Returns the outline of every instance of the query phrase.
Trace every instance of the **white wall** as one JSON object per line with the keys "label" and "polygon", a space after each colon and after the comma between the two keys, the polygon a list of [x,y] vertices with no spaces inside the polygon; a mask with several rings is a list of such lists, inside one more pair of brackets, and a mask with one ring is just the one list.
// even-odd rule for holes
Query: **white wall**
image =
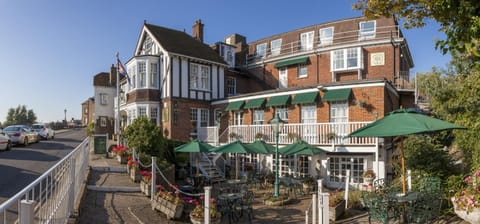
{"label": "white wall", "polygon": [[[94,86],[95,109],[95,111],[94,117],[95,121],[101,116],[114,117],[114,99],[116,96],[116,87],[110,87]],[[101,102],[100,94],[107,94],[108,96],[108,101],[107,105],[102,105]]]}

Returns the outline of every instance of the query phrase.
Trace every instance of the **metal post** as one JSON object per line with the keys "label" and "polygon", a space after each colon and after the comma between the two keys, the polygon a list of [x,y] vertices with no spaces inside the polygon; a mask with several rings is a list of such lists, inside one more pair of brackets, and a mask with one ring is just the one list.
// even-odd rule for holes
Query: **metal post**
{"label": "metal post", "polygon": [[305,224],[309,224],[309,217],[308,210],[306,210],[305,213]]}
{"label": "metal post", "polygon": [[70,162],[70,181],[69,198],[68,209],[68,213],[72,214],[73,209],[74,211],[75,193],[75,161],[76,161],[74,157],[71,157]]}
{"label": "metal post", "polygon": [[411,170],[407,170],[407,180],[408,192],[411,192],[412,189]]}
{"label": "metal post", "polygon": [[154,200],[156,193],[156,171],[157,157],[153,156],[152,157],[152,161],[151,176],[151,200]]}
{"label": "metal post", "polygon": [[204,188],[205,190],[205,194],[204,203],[205,207],[204,214],[204,223],[206,224],[210,224],[210,206],[211,188],[213,187],[209,186],[205,186]]}
{"label": "metal post", "polygon": [[[276,199],[279,195],[279,172],[278,174],[279,166],[279,159],[278,154],[279,146],[278,148],[279,138],[279,131],[281,130],[277,130],[275,134],[276,147],[275,156],[275,181],[274,192],[274,196]],[[277,115],[278,117],[278,114]]]}
{"label": "metal post", "polygon": [[34,202],[35,201],[26,199],[27,200],[21,200],[20,206],[19,223],[20,224],[33,224],[34,222]]}
{"label": "metal post", "polygon": [[350,182],[350,170],[346,170],[346,174],[345,189],[344,195],[345,203],[345,209],[347,209],[348,201],[349,188]]}
{"label": "metal post", "polygon": [[321,216],[322,214],[322,219],[319,219],[319,223],[324,224],[328,224],[329,222],[329,194],[327,193],[322,193],[321,197],[322,197],[322,208]]}
{"label": "metal post", "polygon": [[312,194],[312,223],[315,224],[317,219],[317,205],[318,203],[317,196],[316,194]]}
{"label": "metal post", "polygon": [[[120,82],[118,69],[118,65],[117,63],[117,68],[115,69],[116,73],[116,87],[117,103],[117,107],[115,123],[115,133],[117,137],[117,145],[120,145]],[[118,59],[118,52],[117,54],[117,61]]]}

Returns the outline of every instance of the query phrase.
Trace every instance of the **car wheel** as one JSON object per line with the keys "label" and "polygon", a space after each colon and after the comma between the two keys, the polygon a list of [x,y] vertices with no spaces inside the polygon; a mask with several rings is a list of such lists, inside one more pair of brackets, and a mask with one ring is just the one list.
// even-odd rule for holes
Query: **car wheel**
{"label": "car wheel", "polygon": [[6,150],[7,151],[11,150],[12,146],[10,140],[7,144],[5,151]]}

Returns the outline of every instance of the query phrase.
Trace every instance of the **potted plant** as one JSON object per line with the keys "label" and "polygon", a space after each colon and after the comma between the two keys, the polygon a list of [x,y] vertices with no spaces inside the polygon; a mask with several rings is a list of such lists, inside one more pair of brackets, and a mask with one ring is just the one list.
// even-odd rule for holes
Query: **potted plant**
{"label": "potted plant", "polygon": [[263,140],[264,138],[264,134],[262,133],[256,133],[255,135],[255,139],[258,140]]}
{"label": "potted plant", "polygon": [[112,148],[112,152],[116,153],[117,159],[120,163],[121,164],[126,164],[127,162],[128,152],[128,148],[123,145],[117,145],[119,146],[115,146]]}
{"label": "potted plant", "polygon": [[343,192],[338,191],[334,191],[329,193],[329,219],[335,221],[345,212],[345,202]]}
{"label": "potted plant", "polygon": [[151,194],[151,184],[152,172],[150,171],[141,171],[140,174],[142,177],[140,183],[140,188],[143,193],[147,196],[150,196]]}
{"label": "potted plant", "polygon": [[302,184],[303,188],[305,194],[308,194],[313,187],[313,186],[315,183],[315,178],[311,177],[312,176],[308,176],[306,177],[302,180]]}
{"label": "potted plant", "polygon": [[281,194],[277,197],[272,197],[274,196],[270,193],[266,193],[268,194],[264,194],[263,199],[265,205],[272,206],[281,206],[290,203],[291,198],[286,194]]}
{"label": "potted plant", "polygon": [[234,132],[230,132],[232,133],[229,133],[229,136],[231,140],[238,140],[239,136]]}
{"label": "potted plant", "polygon": [[373,181],[376,177],[376,176],[373,170],[369,169],[363,173],[364,182],[368,184],[370,187],[373,182]]}
{"label": "potted plant", "polygon": [[152,208],[159,211],[163,213],[167,216],[168,219],[177,219],[181,217],[183,212],[184,206],[184,204],[179,195],[179,193],[177,190],[175,193],[168,191],[161,185],[158,186],[159,191],[151,202]]}
{"label": "potted plant", "polygon": [[326,137],[328,140],[332,140],[336,138],[337,136],[335,132],[330,132],[326,134]]}
{"label": "potted plant", "polygon": [[465,183],[464,188],[457,192],[455,194],[451,199],[454,206],[454,210],[457,215],[461,218],[471,223],[480,223],[480,169],[475,171],[472,175],[468,176],[464,179]]}
{"label": "potted plant", "polygon": [[287,137],[290,141],[295,141],[299,139],[299,135],[296,133],[289,133],[288,132]]}
{"label": "potted plant", "polygon": [[[205,215],[204,217],[205,212],[204,211],[205,209],[204,204],[196,200],[192,200],[189,202],[195,205],[195,206],[193,210],[191,211],[189,215],[190,219],[193,224],[204,224],[205,222],[204,223]],[[215,198],[211,198],[210,201],[210,223],[213,224],[219,224],[221,221],[221,214],[216,208]],[[202,195],[199,199],[203,202],[204,201],[204,197]]]}

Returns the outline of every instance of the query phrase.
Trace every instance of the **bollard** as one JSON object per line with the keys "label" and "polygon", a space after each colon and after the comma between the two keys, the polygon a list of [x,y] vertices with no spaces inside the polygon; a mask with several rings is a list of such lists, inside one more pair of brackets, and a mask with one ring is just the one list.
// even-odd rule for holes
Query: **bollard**
{"label": "bollard", "polygon": [[19,219],[19,224],[33,224],[34,222],[34,204],[35,204],[33,200],[21,200],[20,210]]}
{"label": "bollard", "polygon": [[305,213],[305,224],[309,224],[309,217],[308,210],[306,210]]}
{"label": "bollard", "polygon": [[317,196],[316,194],[312,194],[312,223],[315,224],[317,219],[316,216],[317,218]]}
{"label": "bollard", "polygon": [[411,170],[407,170],[407,180],[408,188],[408,192],[411,192],[412,187],[411,176]]}
{"label": "bollard", "polygon": [[347,209],[348,201],[349,188],[350,182],[350,170],[346,170],[345,188],[344,196],[345,202],[345,209]]}
{"label": "bollard", "polygon": [[205,207],[204,214],[204,223],[206,224],[210,224],[210,206],[211,188],[213,187],[209,186],[205,186],[204,188],[205,190],[205,194],[204,203]]}
{"label": "bollard", "polygon": [[151,180],[151,200],[153,201],[155,199],[156,193],[156,171],[157,157],[152,157],[152,161]]}

